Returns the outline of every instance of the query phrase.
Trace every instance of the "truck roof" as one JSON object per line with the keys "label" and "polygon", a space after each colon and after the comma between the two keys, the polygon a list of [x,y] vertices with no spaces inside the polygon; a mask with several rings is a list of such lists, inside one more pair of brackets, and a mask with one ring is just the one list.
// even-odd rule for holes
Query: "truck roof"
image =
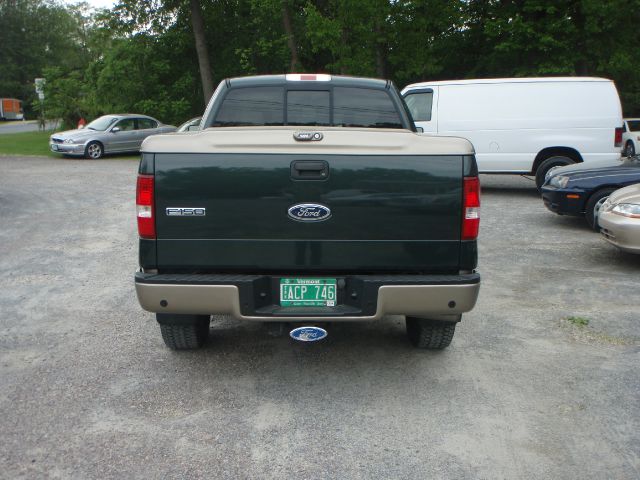
{"label": "truck roof", "polygon": [[607,78],[591,77],[521,77],[519,78],[499,78],[477,79],[471,79],[451,80],[427,82],[421,82],[408,85],[404,89],[426,86],[460,85],[477,84],[521,83],[544,83],[567,82],[613,82]]}
{"label": "truck roof", "polygon": [[282,74],[280,75],[262,75],[256,76],[231,78],[226,80],[228,86],[237,87],[247,87],[273,85],[275,86],[296,83],[311,83],[315,82],[322,83],[329,83],[335,86],[348,86],[352,87],[357,86],[362,87],[383,89],[389,87],[391,83],[389,80],[363,77],[340,76],[324,74]]}

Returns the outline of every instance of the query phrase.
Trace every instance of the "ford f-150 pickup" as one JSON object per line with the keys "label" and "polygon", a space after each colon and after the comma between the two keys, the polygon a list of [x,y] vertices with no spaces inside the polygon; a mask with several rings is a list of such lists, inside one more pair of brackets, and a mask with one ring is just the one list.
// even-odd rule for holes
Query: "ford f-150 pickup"
{"label": "ford f-150 pickup", "polygon": [[480,275],[476,272],[480,190],[473,147],[467,140],[453,137],[424,136],[417,133],[410,114],[392,82],[382,80],[320,75],[276,75],[223,80],[211,99],[198,132],[152,136],[143,143],[137,185],[137,210],[140,268],[134,279],[140,306],[156,315],[165,344],[172,349],[200,348],[208,338],[211,315],[226,314],[242,320],[313,325],[335,322],[378,320],[389,314],[405,315],[408,338],[418,348],[442,349],[449,345],[462,314],[474,308],[480,287]]}

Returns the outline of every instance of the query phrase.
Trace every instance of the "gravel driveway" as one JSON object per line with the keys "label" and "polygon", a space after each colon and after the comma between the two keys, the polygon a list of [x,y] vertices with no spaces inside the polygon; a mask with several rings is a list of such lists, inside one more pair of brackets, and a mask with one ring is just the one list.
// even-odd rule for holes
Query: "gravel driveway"
{"label": "gravel driveway", "polygon": [[[402,317],[390,317],[379,323],[334,326],[325,342],[309,345],[293,343],[288,337],[270,337],[261,326],[219,319],[212,324],[210,344],[202,351],[176,353],[164,348],[154,317],[138,308],[133,287],[133,273],[137,266],[134,196],[136,161],[0,157],[0,478],[159,478],[386,478],[631,479],[640,477],[640,320],[639,315],[640,257],[619,252],[586,228],[582,220],[555,216],[544,209],[531,181],[517,177],[484,177],[479,269],[484,279],[477,308],[463,318],[450,349],[437,353],[412,350],[406,339]],[[566,320],[571,316],[590,321],[583,327]]]}

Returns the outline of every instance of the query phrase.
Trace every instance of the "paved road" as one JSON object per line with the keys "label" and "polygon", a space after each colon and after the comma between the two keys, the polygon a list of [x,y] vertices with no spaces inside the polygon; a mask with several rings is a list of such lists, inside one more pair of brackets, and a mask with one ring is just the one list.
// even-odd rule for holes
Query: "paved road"
{"label": "paved road", "polygon": [[[38,131],[38,121],[16,121],[14,122],[9,122],[0,124],[0,134],[20,133],[27,132]],[[51,121],[46,122],[46,130],[52,130],[60,126],[59,122]]]}
{"label": "paved road", "polygon": [[[482,178],[484,189],[480,250],[483,285],[477,309],[465,317],[449,350],[439,353],[414,351],[406,341],[402,319],[394,316],[376,324],[335,326],[322,344],[304,345],[266,335],[261,326],[218,319],[212,326],[210,346],[199,352],[177,353],[165,349],[153,316],[138,309],[131,280],[137,261],[133,198],[136,162],[118,160],[90,161],[0,157],[0,478],[208,478],[386,478],[631,479],[640,477],[640,324],[638,316],[640,257],[620,253],[585,228],[581,221],[546,213],[529,180],[518,178]],[[580,328],[562,319],[574,315],[590,319],[589,326]]]}

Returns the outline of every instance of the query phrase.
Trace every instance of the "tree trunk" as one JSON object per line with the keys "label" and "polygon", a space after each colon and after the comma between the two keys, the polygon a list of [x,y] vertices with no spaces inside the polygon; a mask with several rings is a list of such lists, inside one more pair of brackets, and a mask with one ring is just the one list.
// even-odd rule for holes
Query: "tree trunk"
{"label": "tree trunk", "polygon": [[201,5],[199,0],[190,0],[191,19],[198,59],[205,105],[206,105],[213,93],[213,79],[211,66],[209,58],[205,32]]}
{"label": "tree trunk", "polygon": [[298,70],[299,62],[297,50],[297,46],[292,26],[291,21],[288,5],[288,0],[282,0],[282,17],[284,29],[287,36],[287,41],[290,52],[290,63],[289,72],[294,72]]}

